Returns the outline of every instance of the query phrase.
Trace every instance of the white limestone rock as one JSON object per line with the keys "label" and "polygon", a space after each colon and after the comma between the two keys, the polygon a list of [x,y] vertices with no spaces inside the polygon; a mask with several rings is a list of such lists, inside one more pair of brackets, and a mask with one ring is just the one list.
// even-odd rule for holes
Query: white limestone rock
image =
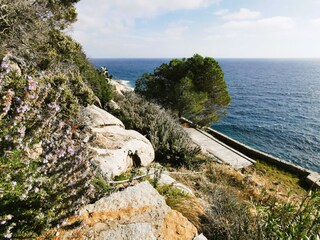
{"label": "white limestone rock", "polygon": [[99,239],[120,239],[141,240],[156,240],[156,239],[152,231],[151,225],[147,223],[134,223],[136,224],[131,224],[120,226],[118,228],[105,231],[101,232],[98,238]]}
{"label": "white limestone rock", "polygon": [[110,81],[111,85],[115,87],[115,90],[118,95],[123,96],[125,92],[129,92],[135,90],[127,84],[126,81],[120,80],[112,80]]}
{"label": "white limestone rock", "polygon": [[197,234],[197,229],[180,213],[171,209],[166,203],[163,197],[151,186],[149,182],[142,182],[133,187],[129,187],[123,191],[115,193],[107,197],[102,198],[93,204],[88,205],[79,210],[79,214],[71,218],[66,221],[66,226],[71,225],[78,221],[81,222],[81,226],[68,230],[58,229],[59,239],[65,240],[70,239],[94,239],[98,240],[109,239],[137,240],[144,239],[163,239],[192,240]]}
{"label": "white limestone rock", "polygon": [[118,176],[127,171],[134,166],[139,167],[144,167],[148,166],[153,162],[155,155],[153,147],[148,139],[136,131],[124,129],[123,123],[118,119],[104,110],[92,105],[81,110],[81,125],[87,126],[91,131],[85,139],[85,141],[94,152],[93,161],[97,167],[101,170],[105,177],[110,179],[116,176]]}
{"label": "white limestone rock", "polygon": [[81,109],[81,113],[80,113],[82,124],[89,126],[93,128],[96,127],[115,126],[119,126],[123,128],[124,128],[124,124],[117,118],[112,115],[106,111],[94,105],[91,105]]}
{"label": "white limestone rock", "polygon": [[[183,192],[194,196],[194,194],[192,190],[188,187],[181,183],[177,181],[172,177],[169,174],[171,173],[164,171],[162,171],[160,175],[161,176],[156,176],[159,174],[155,173],[158,171],[159,173],[159,170],[154,168],[150,168],[148,172],[150,178],[153,179],[157,177],[159,177],[158,181],[156,182],[160,185],[170,185],[175,188]],[[147,173],[147,170],[145,169],[141,169],[142,172]]]}
{"label": "white limestone rock", "polygon": [[131,130],[127,130],[117,126],[109,126],[111,127],[97,128],[93,128],[94,138],[90,143],[91,148],[97,153],[93,160],[99,165],[101,171],[106,177],[111,178],[119,175],[125,172],[133,166],[141,167],[141,166],[145,167],[150,165],[153,161],[155,156],[153,147],[147,138],[135,131]]}
{"label": "white limestone rock", "polygon": [[207,238],[202,234],[199,235],[192,240],[207,240]]}

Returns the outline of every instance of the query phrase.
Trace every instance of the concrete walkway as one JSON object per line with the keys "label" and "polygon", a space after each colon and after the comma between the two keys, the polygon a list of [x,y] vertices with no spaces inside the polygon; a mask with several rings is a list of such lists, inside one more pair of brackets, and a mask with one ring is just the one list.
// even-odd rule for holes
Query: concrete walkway
{"label": "concrete walkway", "polygon": [[235,150],[211,136],[211,135],[203,131],[197,129],[191,128],[184,128],[193,141],[195,143],[201,147],[206,149],[207,152],[213,155],[220,160],[228,164],[234,168],[239,169],[247,167],[255,163],[255,161]]}

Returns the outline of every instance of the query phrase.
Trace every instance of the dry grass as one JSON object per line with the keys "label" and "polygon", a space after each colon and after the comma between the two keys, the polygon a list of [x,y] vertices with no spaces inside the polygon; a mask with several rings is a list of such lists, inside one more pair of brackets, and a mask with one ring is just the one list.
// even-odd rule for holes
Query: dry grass
{"label": "dry grass", "polygon": [[[196,158],[202,162],[201,167],[195,171],[203,171],[203,174],[189,175],[181,175],[173,176],[179,181],[194,190],[196,196],[207,202],[205,213],[205,217],[201,220],[200,229],[197,225],[199,232],[204,232],[209,239],[245,239],[253,236],[258,237],[258,231],[255,231],[256,217],[257,212],[255,206],[267,204],[273,199],[282,202],[294,202],[300,200],[306,195],[307,191],[300,186],[298,177],[264,163],[257,162],[256,165],[241,171],[232,168],[226,165],[220,164],[216,162],[212,159],[205,161],[206,155],[201,155]],[[184,173],[187,169],[178,169]]]}
{"label": "dry grass", "polygon": [[202,226],[202,219],[205,214],[203,203],[202,205],[197,198],[193,196],[183,192],[178,189],[175,188],[170,185],[163,185],[157,187],[158,192],[165,197],[166,202],[168,206],[169,206],[173,209],[179,212],[185,217],[199,230]]}
{"label": "dry grass", "polygon": [[288,193],[293,198],[300,198],[306,194],[306,190],[301,185],[301,181],[298,176],[285,171],[261,161],[257,161],[253,167],[249,168],[244,172],[247,174],[251,174],[253,177],[253,181],[260,185],[262,185],[269,193],[273,193],[277,194],[279,198],[287,197]]}
{"label": "dry grass", "polygon": [[[204,185],[211,189],[213,185],[219,185],[230,188],[235,192],[238,193],[241,198],[246,201],[251,200],[261,201],[261,198],[270,197],[275,197],[287,201],[294,201],[303,198],[307,192],[303,187],[301,187],[299,178],[294,175],[267,164],[258,161],[255,165],[243,170],[236,170],[227,165],[217,163],[211,158],[205,161],[206,155],[199,155],[196,157],[201,163],[201,167],[196,171],[203,171],[203,176],[191,176],[187,175],[177,176],[177,180],[190,187],[203,192]],[[188,171],[185,169],[179,169],[179,171]]]}

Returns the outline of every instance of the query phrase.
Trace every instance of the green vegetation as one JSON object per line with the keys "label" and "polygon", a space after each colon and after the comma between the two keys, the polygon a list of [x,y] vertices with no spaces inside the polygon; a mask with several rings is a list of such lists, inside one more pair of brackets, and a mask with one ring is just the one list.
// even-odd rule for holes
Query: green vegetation
{"label": "green vegetation", "polygon": [[168,163],[173,165],[180,166],[184,165],[190,167],[194,163],[193,158],[199,149],[191,144],[191,140],[179,124],[175,118],[173,118],[169,111],[165,110],[159,106],[148,101],[134,93],[127,93],[124,98],[117,102],[120,107],[120,109],[110,111],[123,122],[127,128],[136,130],[147,137],[150,141],[155,149],[156,161],[164,163]]}
{"label": "green vegetation", "polygon": [[298,202],[280,202],[274,199],[269,202],[267,206],[258,206],[258,215],[260,219],[260,227],[263,239],[318,239],[320,231],[320,192],[311,192]]}
{"label": "green vegetation", "polygon": [[256,174],[262,178],[268,178],[268,182],[273,183],[271,184],[266,184],[266,188],[270,190],[271,191],[281,191],[283,192],[289,190],[293,193],[300,195],[304,195],[305,191],[301,185],[301,179],[297,176],[284,170],[272,165],[270,165],[262,161],[257,161],[252,169],[247,169],[248,172],[253,172],[253,170]]}
{"label": "green vegetation", "polygon": [[115,181],[117,181],[128,180],[134,176],[131,172],[129,173],[124,173],[120,175],[115,177],[114,180]]}
{"label": "green vegetation", "polygon": [[135,91],[144,96],[149,100],[155,100],[158,104],[171,109],[179,115],[179,117],[183,116],[200,125],[206,125],[218,120],[221,115],[225,114],[225,108],[230,102],[230,97],[228,93],[222,70],[218,63],[213,58],[203,57],[197,54],[192,57],[187,59],[172,59],[169,64],[163,64],[159,67],[155,69],[153,74],[144,74],[136,83]]}
{"label": "green vegetation", "polygon": [[95,191],[96,197],[94,197],[98,199],[102,197],[103,197],[108,194],[110,194],[110,193],[113,189],[103,177],[103,176],[100,175],[102,174],[96,173],[92,181],[92,185],[94,186],[96,193]]}
{"label": "green vegetation", "polygon": [[[46,1],[38,0],[34,1],[28,0],[17,1],[5,0],[0,0],[0,29],[1,33],[0,52],[1,56],[9,52],[12,54],[11,61],[17,64],[20,69],[22,74],[27,74],[33,77],[42,74],[49,76],[62,75],[68,78],[71,84],[76,90],[73,92],[76,96],[80,89],[81,95],[91,95],[90,101],[83,101],[82,96],[79,96],[80,103],[85,104],[92,103],[94,99],[92,91],[99,97],[103,105],[112,98],[112,88],[103,75],[98,72],[88,60],[82,50],[81,46],[61,31],[67,28],[70,24],[76,20],[76,14],[74,4],[80,0],[60,0]],[[92,89],[89,88],[85,85],[89,85]],[[87,91],[84,94],[83,90]]]}
{"label": "green vegetation", "polygon": [[[79,0],[52,0],[48,1],[36,0],[24,0],[18,1],[0,0],[0,144],[0,238],[29,239],[34,239],[46,229],[59,225],[67,217],[73,214],[82,206],[108,190],[104,182],[93,178],[94,170],[90,165],[90,152],[83,143],[81,132],[77,127],[77,117],[80,104],[85,105],[93,103],[98,95],[104,105],[111,97],[111,88],[104,76],[100,74],[88,61],[79,44],[75,42],[63,32],[76,18],[76,14],[74,4]],[[93,91],[89,86],[94,86]]]}

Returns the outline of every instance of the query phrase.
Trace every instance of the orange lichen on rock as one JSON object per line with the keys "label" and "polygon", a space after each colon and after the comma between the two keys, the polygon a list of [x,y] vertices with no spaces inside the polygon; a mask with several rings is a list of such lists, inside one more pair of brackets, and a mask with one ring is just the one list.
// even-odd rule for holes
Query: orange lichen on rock
{"label": "orange lichen on rock", "polygon": [[184,240],[193,239],[197,234],[197,230],[194,225],[193,225],[180,213],[174,210],[171,210],[166,216],[164,219],[163,224],[162,235],[163,239],[167,239]]}

